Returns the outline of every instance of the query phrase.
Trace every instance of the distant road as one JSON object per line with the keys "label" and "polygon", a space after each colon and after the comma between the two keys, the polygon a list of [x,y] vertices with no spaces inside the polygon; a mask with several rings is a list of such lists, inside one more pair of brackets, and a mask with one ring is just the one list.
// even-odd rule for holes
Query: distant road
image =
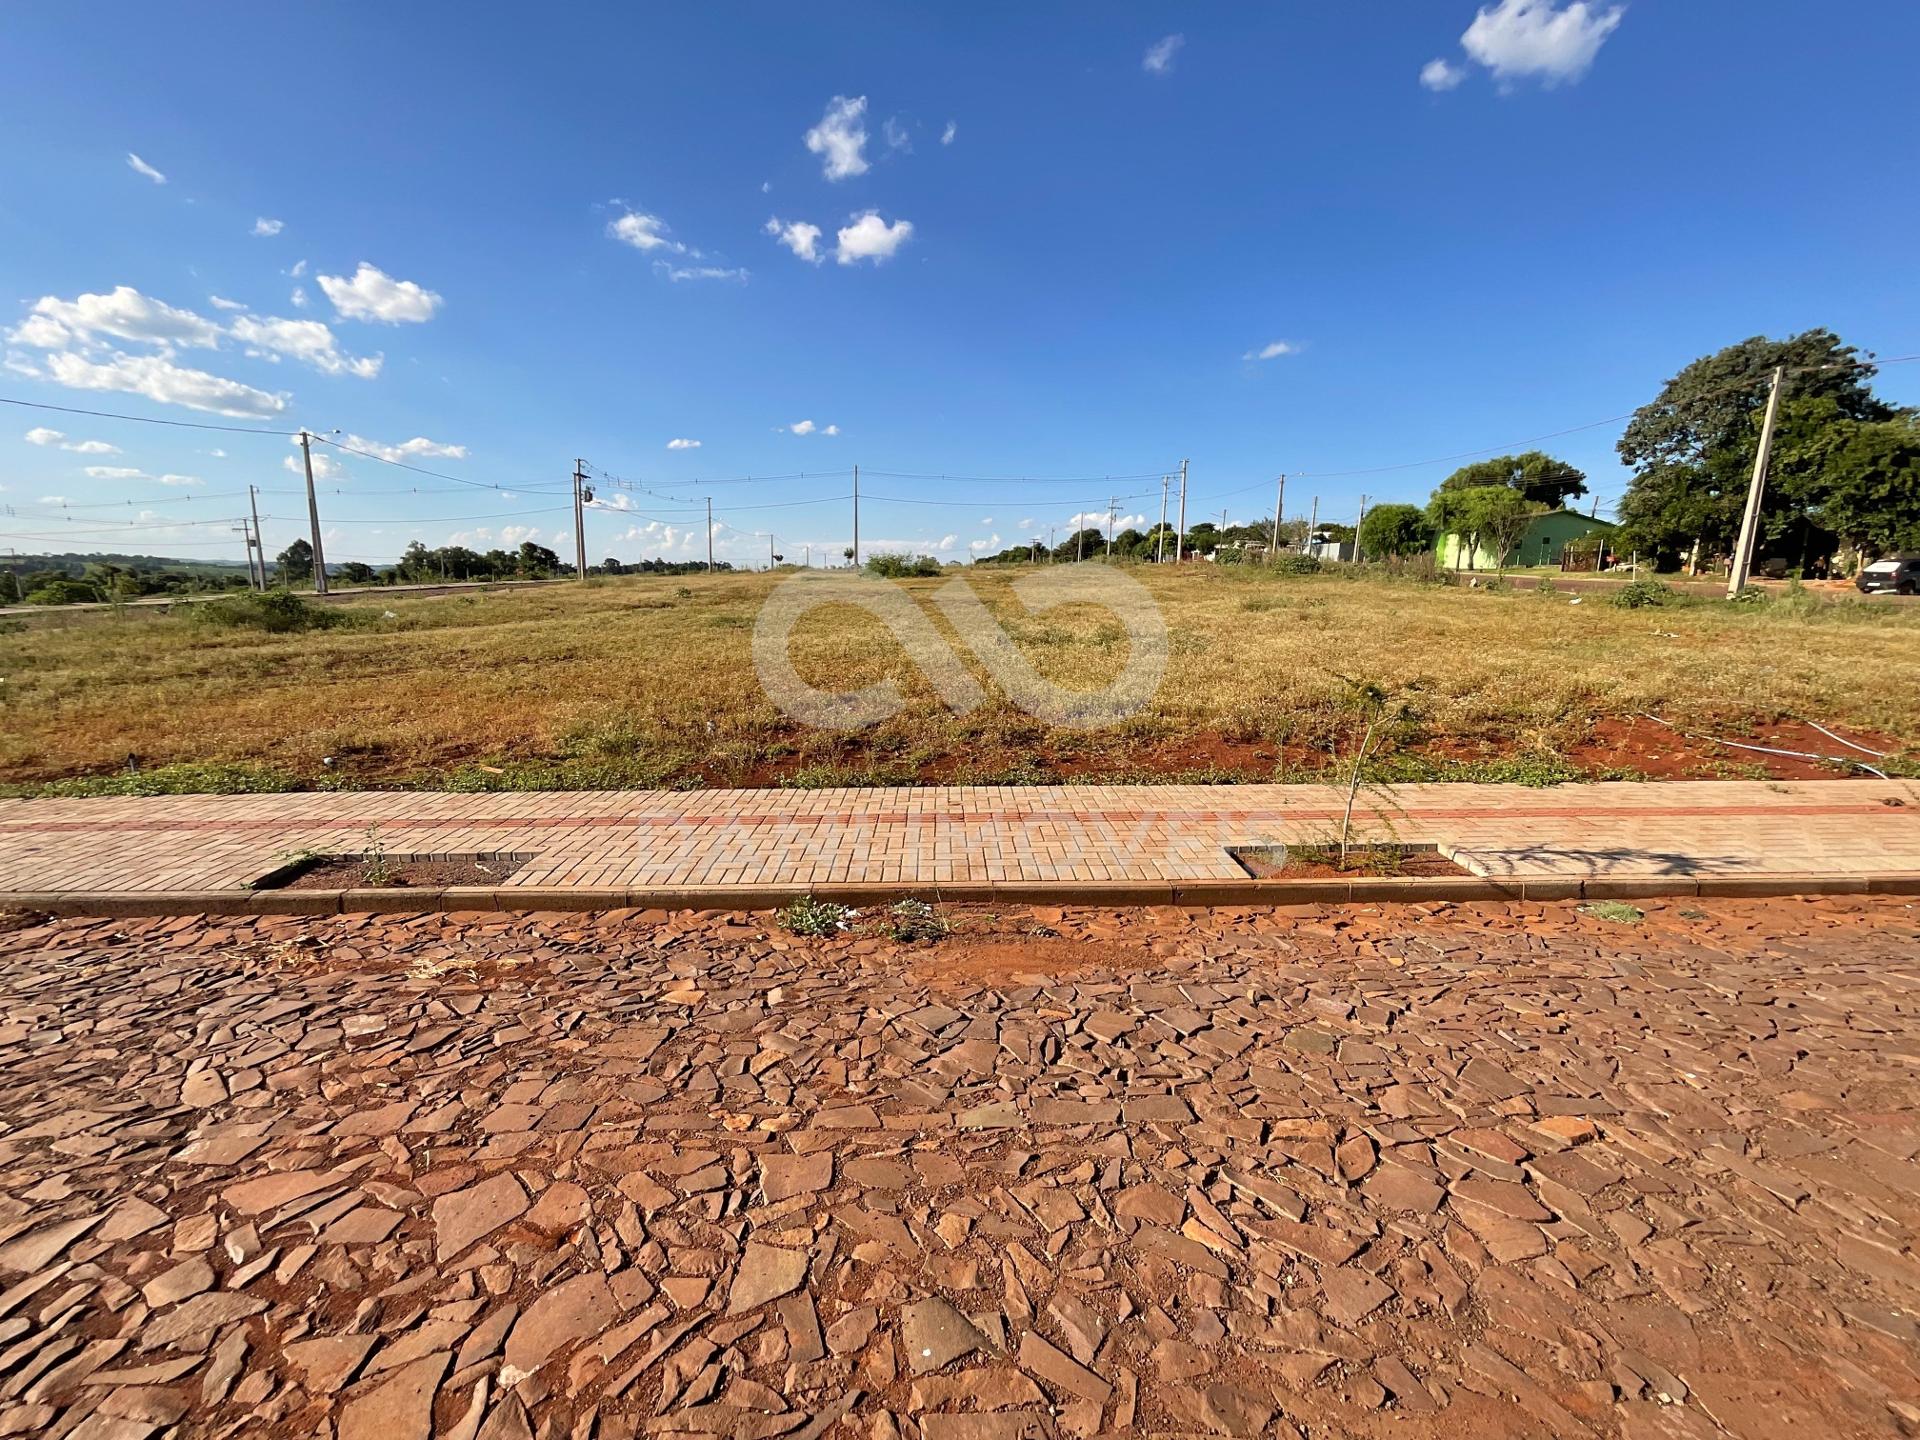
{"label": "distant road", "polygon": [[[535,580],[447,582],[434,584],[334,587],[323,597],[300,590],[301,598],[324,603],[341,603],[387,596],[420,597],[468,591],[534,588],[574,582],[572,576],[557,579]],[[205,602],[247,592],[242,589],[184,595],[156,595],[120,602],[92,602],[55,606],[17,604],[0,607],[0,617],[44,617],[57,615],[109,611],[121,608],[163,608],[175,605]]]}

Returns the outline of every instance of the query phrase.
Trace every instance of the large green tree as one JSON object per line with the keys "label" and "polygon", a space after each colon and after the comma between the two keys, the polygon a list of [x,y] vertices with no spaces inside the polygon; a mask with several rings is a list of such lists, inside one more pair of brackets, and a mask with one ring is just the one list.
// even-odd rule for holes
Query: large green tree
{"label": "large green tree", "polygon": [[1564,508],[1569,498],[1586,493],[1586,474],[1570,464],[1536,450],[1476,462],[1460,468],[1447,477],[1439,488],[1445,492],[1499,485],[1518,491],[1528,500],[1549,510]]}
{"label": "large green tree", "polygon": [[[1616,446],[1621,459],[1636,472],[1621,503],[1618,546],[1637,550],[1669,569],[1698,543],[1703,554],[1728,554],[1735,544],[1774,368],[1786,369],[1780,430],[1804,450],[1819,429],[1888,423],[1896,414],[1868,388],[1874,369],[1829,329],[1813,329],[1780,341],[1756,336],[1694,361],[1667,382],[1656,399],[1636,412]],[[1806,522],[1816,484],[1768,487],[1764,532],[1777,537]]]}
{"label": "large green tree", "polygon": [[313,577],[313,552],[310,543],[304,539],[297,539],[276,557],[276,564],[281,583],[287,585],[308,581]]}
{"label": "large green tree", "polygon": [[1369,510],[1359,528],[1360,553],[1364,557],[1389,557],[1400,558],[1421,553],[1430,548],[1434,538],[1434,529],[1425,512],[1418,506],[1407,504],[1383,504]]}

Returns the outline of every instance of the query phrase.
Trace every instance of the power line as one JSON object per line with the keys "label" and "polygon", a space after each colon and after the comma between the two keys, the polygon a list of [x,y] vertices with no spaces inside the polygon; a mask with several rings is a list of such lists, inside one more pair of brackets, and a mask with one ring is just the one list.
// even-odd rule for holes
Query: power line
{"label": "power line", "polygon": [[4,404],[58,413],[173,427],[232,433],[259,434],[290,437],[300,432],[286,431],[137,416],[35,402],[0,396],[0,404]]}

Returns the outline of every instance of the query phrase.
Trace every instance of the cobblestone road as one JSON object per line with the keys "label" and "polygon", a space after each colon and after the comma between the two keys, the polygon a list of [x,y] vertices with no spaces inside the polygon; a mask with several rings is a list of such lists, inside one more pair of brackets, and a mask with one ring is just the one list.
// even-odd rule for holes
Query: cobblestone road
{"label": "cobblestone road", "polygon": [[756,916],[457,916],[51,922],[0,934],[0,1433],[105,1438],[256,1433],[377,1440],[671,1437],[1448,1436],[1892,1436],[1920,1429],[1920,909],[1889,899],[1659,905],[1635,926],[1552,905],[1435,906],[1362,911],[973,913],[942,943],[913,949],[873,935],[798,941]]}

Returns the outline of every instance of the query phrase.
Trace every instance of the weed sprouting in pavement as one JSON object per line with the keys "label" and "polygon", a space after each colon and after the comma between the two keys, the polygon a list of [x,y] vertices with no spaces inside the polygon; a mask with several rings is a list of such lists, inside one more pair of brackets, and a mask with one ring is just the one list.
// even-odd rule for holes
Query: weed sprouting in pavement
{"label": "weed sprouting in pavement", "polygon": [[1644,912],[1638,908],[1623,902],[1608,900],[1598,900],[1578,906],[1580,912],[1610,922],[1625,925],[1638,925],[1644,918]]}
{"label": "weed sprouting in pavement", "polygon": [[858,912],[840,904],[807,896],[793,901],[777,913],[776,922],[789,933],[810,938],[828,938],[849,930]]}

